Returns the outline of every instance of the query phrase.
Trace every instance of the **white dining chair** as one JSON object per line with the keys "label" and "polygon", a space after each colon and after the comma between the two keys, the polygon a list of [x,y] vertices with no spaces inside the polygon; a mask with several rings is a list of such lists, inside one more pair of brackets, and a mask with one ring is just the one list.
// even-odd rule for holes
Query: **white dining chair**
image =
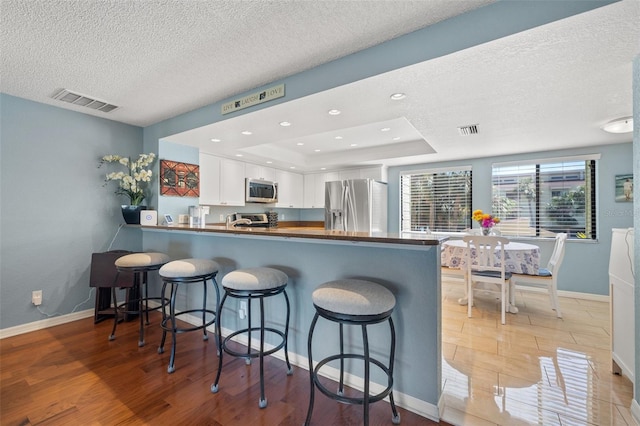
{"label": "white dining chair", "polygon": [[[467,271],[466,278],[467,276],[468,318],[472,318],[472,310],[474,294],[474,287],[477,282],[495,284],[500,287],[501,299],[501,323],[506,324],[506,318],[507,302],[509,299],[509,292],[512,273],[505,270],[505,245],[510,242],[506,237],[469,235],[462,238],[467,244],[466,257]],[[496,266],[495,258],[497,253],[500,265]]]}
{"label": "white dining chair", "polygon": [[548,263],[547,268],[541,268],[538,275],[513,274],[511,283],[510,294],[510,303],[515,306],[515,285],[528,286],[542,288],[546,288],[549,296],[552,309],[556,311],[557,318],[562,318],[562,315],[559,304],[557,290],[557,281],[558,273],[564,257],[565,249],[565,244],[567,237],[567,233],[558,233],[555,238],[555,244],[553,252]]}

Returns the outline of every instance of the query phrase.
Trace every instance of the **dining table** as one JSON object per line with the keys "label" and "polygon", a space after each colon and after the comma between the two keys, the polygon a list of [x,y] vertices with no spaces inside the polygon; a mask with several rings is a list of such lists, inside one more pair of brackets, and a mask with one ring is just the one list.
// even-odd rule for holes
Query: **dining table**
{"label": "dining table", "polygon": [[[540,250],[539,246],[533,244],[511,241],[504,245],[505,253],[505,271],[517,274],[538,275],[540,267]],[[467,265],[467,243],[462,240],[450,240],[442,243],[441,256],[441,266],[466,271]],[[517,313],[518,309],[512,303],[508,303],[507,310],[512,313]],[[500,253],[496,250],[494,266],[500,266]],[[467,303],[467,289],[465,285],[465,296],[457,301],[463,305]]]}

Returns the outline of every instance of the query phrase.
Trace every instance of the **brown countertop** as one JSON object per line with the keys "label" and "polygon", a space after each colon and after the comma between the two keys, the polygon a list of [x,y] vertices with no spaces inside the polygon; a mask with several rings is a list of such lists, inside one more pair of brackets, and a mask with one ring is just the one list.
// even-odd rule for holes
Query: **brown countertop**
{"label": "brown countertop", "polygon": [[224,225],[213,224],[202,227],[191,227],[187,225],[174,225],[170,226],[162,225],[154,226],[142,225],[141,229],[176,231],[187,231],[199,233],[218,233],[250,236],[248,235],[288,238],[301,238],[325,240],[359,242],[414,245],[425,246],[437,245],[449,238],[417,233],[375,233],[326,230],[320,227],[314,226],[281,226],[274,228],[246,227],[241,226],[229,228]]}

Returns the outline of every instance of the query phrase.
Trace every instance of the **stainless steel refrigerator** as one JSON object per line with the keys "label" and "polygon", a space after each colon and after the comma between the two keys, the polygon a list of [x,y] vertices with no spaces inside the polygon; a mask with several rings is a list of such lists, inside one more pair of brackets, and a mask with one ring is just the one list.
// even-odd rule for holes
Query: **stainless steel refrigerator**
{"label": "stainless steel refrigerator", "polygon": [[325,229],[330,230],[359,231],[366,232],[387,232],[387,184],[370,179],[355,179],[348,180],[325,182]]}

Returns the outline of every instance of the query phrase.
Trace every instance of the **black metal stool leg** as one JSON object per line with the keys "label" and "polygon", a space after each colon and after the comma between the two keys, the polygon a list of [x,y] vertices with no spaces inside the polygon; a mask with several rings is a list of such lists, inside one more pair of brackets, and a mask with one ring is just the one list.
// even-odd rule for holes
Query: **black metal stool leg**
{"label": "black metal stool leg", "polygon": [[362,332],[364,355],[364,393],[363,398],[364,420],[364,426],[369,426],[369,415],[370,383],[370,356],[369,349],[368,336],[367,332],[366,325],[361,325]]}
{"label": "black metal stool leg", "polygon": [[[149,299],[148,294],[148,290],[147,271],[143,271],[143,279],[141,285],[144,286],[144,290],[145,312],[146,320],[145,325],[149,325],[150,324],[149,317],[149,308],[148,301]],[[142,293],[140,293],[141,298],[142,297]]]}
{"label": "black metal stool leg", "polygon": [[207,294],[207,287],[206,283],[207,279],[205,277],[203,280],[203,288],[204,286],[203,295],[203,299],[202,318],[203,340],[207,342],[208,338],[206,327],[206,316]]}
{"label": "black metal stool leg", "polygon": [[314,405],[315,387],[315,377],[313,364],[312,349],[312,342],[313,332],[319,316],[320,315],[316,312],[310,326],[307,343],[308,355],[309,366],[310,384],[310,397],[308,410],[306,419],[304,424],[307,426],[310,424],[313,409]]}
{"label": "black metal stool leg", "polygon": [[172,344],[169,365],[167,370],[169,374],[175,372],[175,364],[174,366],[175,359],[177,332],[176,333],[177,326],[177,322],[175,314],[176,297],[178,285],[172,281],[171,286],[170,311],[170,315],[172,338]]}
{"label": "black metal stool leg", "polygon": [[142,294],[142,290],[140,280],[140,273],[136,271],[135,276],[136,276],[135,281],[135,286],[137,290],[138,298],[138,304],[139,326],[139,337],[138,346],[142,348],[145,344],[144,335],[144,298]]}
{"label": "black metal stool leg", "polygon": [[339,335],[340,343],[339,341],[340,353],[340,369],[339,384],[337,394],[340,396],[344,395],[344,339],[343,324],[339,322]]}
{"label": "black metal stool leg", "polygon": [[[115,340],[115,333],[118,321],[118,306],[116,294],[116,287],[112,287],[112,295],[114,307],[114,322],[111,334],[109,336],[109,341],[111,341]],[[116,278],[117,280],[117,276],[116,274]]]}
{"label": "black metal stool leg", "polygon": [[[389,363],[389,380],[393,380],[393,376],[395,353],[395,348],[396,342],[395,329],[393,321],[390,315],[388,320],[390,328],[391,338],[391,343]],[[401,420],[395,404],[393,394],[393,390],[391,390],[389,394],[389,399],[392,410],[392,423],[398,425]]]}
{"label": "black metal stool leg", "polygon": [[264,409],[267,405],[267,401],[264,394],[264,336],[265,332],[264,321],[264,298],[260,296],[260,347],[259,351],[260,377],[260,388],[261,394],[259,402],[259,407]]}
{"label": "black metal stool leg", "polygon": [[245,360],[246,365],[250,365],[251,364],[251,360],[250,353],[251,355],[252,335],[252,317],[251,313],[252,311],[251,306],[251,302],[252,300],[250,296],[248,299],[247,297],[247,308],[248,328],[248,332],[247,353],[247,357]]}
{"label": "black metal stool leg", "polygon": [[[219,336],[220,343],[219,351],[218,356],[219,360],[218,365],[218,370],[216,374],[215,382],[211,387],[211,393],[217,393],[219,389],[219,382],[221,374],[223,361],[223,356],[225,343]],[[221,336],[221,315],[217,315],[216,320],[216,325],[217,335]],[[227,298],[228,293],[225,290],[225,292],[220,303],[218,314],[222,312],[224,304]]]}
{"label": "black metal stool leg", "polygon": [[165,298],[167,282],[165,280],[163,283],[161,295],[162,295],[161,299],[162,321],[161,323],[163,331],[161,341],[157,351],[160,354],[164,353],[164,343],[165,345],[167,331],[165,326],[168,320],[166,309],[166,296]]}
{"label": "black metal stool leg", "polygon": [[291,367],[288,355],[288,336],[290,316],[290,304],[288,296],[285,290],[283,291],[286,302],[286,318],[284,335],[284,348],[286,364],[288,369],[287,371],[287,375],[292,375],[293,373],[292,367]]}

